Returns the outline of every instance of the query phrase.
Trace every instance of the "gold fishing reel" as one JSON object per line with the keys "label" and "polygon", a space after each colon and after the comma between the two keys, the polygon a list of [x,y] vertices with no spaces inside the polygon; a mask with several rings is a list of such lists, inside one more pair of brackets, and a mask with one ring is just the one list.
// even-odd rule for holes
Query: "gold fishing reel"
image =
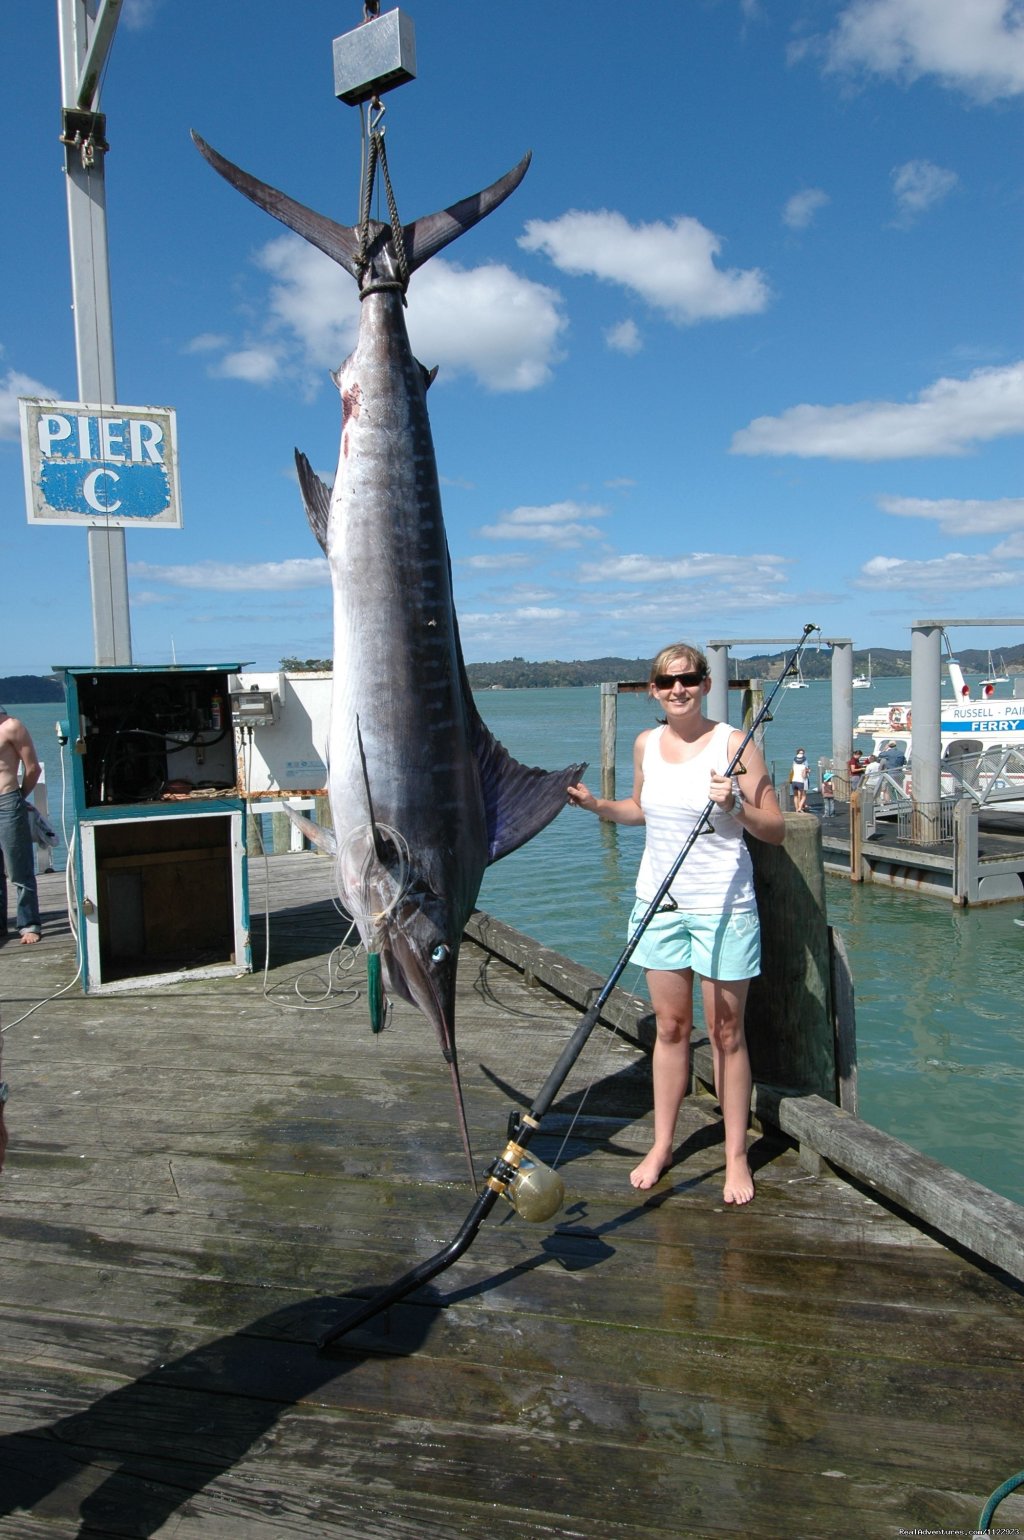
{"label": "gold fishing reel", "polygon": [[528,1152],[525,1146],[514,1137],[524,1127],[534,1131],[540,1127],[539,1121],[528,1114],[514,1112],[510,1118],[510,1135],[508,1143],[489,1171],[486,1181],[488,1187],[506,1199],[521,1218],[530,1222],[543,1222],[550,1219],[563,1207],[565,1199],[564,1183],[556,1172]]}

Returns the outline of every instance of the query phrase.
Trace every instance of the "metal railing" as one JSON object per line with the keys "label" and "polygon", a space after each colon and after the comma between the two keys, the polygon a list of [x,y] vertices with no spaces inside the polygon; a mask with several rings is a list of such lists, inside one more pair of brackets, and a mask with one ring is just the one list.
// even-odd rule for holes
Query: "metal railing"
{"label": "metal railing", "polygon": [[947,795],[936,802],[913,802],[908,799],[897,810],[897,840],[915,844],[935,844],[953,840],[954,834],[954,811],[959,798]]}

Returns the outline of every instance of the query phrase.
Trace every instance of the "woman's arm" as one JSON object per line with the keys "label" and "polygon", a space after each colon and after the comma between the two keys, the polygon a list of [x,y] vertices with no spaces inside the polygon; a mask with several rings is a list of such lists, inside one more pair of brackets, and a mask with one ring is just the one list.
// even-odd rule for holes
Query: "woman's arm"
{"label": "woman's arm", "polygon": [[634,782],[632,794],[627,798],[614,800],[595,797],[583,783],[568,788],[568,799],[570,804],[596,814],[601,819],[624,825],[641,825],[645,822],[640,800],[643,783],[642,763],[644,746],[649,732],[643,732],[636,739],[633,750]]}

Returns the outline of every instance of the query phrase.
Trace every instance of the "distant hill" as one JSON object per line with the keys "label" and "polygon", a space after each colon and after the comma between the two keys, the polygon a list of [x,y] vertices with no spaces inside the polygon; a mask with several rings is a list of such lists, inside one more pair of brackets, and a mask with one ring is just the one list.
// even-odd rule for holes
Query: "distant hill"
{"label": "distant hill", "polygon": [[0,703],[9,709],[12,704],[63,701],[65,697],[62,684],[53,676],[16,675],[16,676],[0,677]]}
{"label": "distant hill", "polygon": [[[466,665],[470,683],[474,689],[567,686],[593,686],[605,682],[630,682],[647,681],[652,659],[644,658],[605,657],[591,660],[528,662],[519,656],[504,661]],[[854,673],[867,673],[870,652],[872,676],[880,678],[910,677],[911,651],[880,648],[853,651]],[[746,658],[731,658],[731,672],[734,677],[776,679],[792,649]],[[805,680],[831,678],[831,650],[825,646],[804,651],[800,665]],[[1008,673],[1024,671],[1024,644],[1010,648],[993,650],[993,665],[998,668],[1003,661]],[[988,650],[966,649],[957,654],[965,674],[986,674],[988,667]]]}

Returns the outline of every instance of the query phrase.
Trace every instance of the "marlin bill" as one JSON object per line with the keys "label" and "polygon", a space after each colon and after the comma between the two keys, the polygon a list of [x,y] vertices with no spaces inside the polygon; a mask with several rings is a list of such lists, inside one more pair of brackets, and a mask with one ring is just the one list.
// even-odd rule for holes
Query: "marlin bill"
{"label": "marlin bill", "polygon": [[341,396],[342,426],[337,475],[329,488],[298,451],[295,458],[309,522],[329,561],[333,592],[334,641],[329,783],[338,891],[371,958],[379,957],[386,990],[417,1007],[434,1024],[452,1076],[461,1136],[472,1177],[473,1165],[456,1057],[454,1011],[456,972],[461,939],[487,866],[533,838],[565,806],[567,788],[584,773],[580,763],[552,773],[516,762],[488,730],[474,704],[463,662],[426,394],[433,375],[413,357],[404,319],[405,290],[411,273],[502,203],[524,178],[530,156],[486,190],[403,227],[367,219],[359,228],[336,224],[241,170],[193,135],[203,155],[234,187],[345,268],[359,284],[361,303],[357,347],[333,377]]}

